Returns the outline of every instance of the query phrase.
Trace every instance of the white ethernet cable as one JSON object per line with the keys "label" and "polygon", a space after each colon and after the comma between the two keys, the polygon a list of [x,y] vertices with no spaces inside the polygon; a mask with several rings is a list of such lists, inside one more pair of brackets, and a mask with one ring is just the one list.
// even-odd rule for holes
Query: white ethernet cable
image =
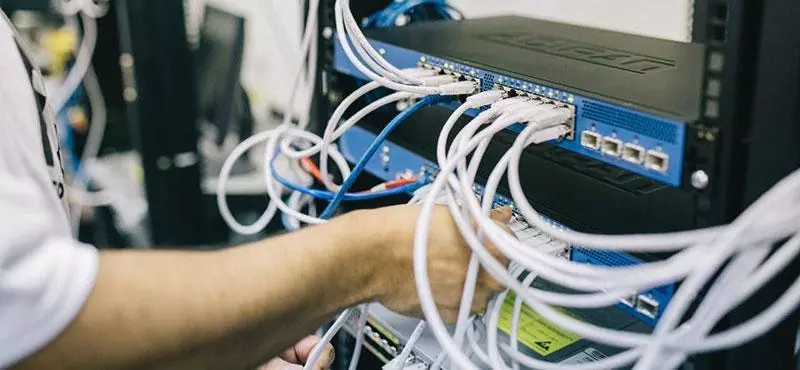
{"label": "white ethernet cable", "polygon": [[[83,36],[78,51],[76,55],[75,62],[62,83],[47,99],[47,104],[55,114],[59,112],[77,89],[84,78],[91,64],[97,40],[97,24],[94,18],[86,14],[81,14],[81,18],[83,23]],[[65,18],[68,26],[74,31],[76,35],[79,34],[79,27],[77,19],[75,15],[70,15]]]}
{"label": "white ethernet cable", "polygon": [[[96,158],[100,150],[107,124],[107,111],[104,97],[96,75],[94,71],[90,66],[84,79],[84,83],[88,99],[91,107],[92,115],[89,130],[83,151],[80,157],[81,166],[85,166]],[[114,200],[112,194],[107,190],[96,192],[87,192],[85,186],[80,184],[69,188],[70,198],[70,202],[74,205],[70,213],[71,223],[73,232],[77,233],[79,227],[82,210],[83,207],[95,207],[109,205]]]}
{"label": "white ethernet cable", "polygon": [[[336,24],[337,36],[343,50],[356,69],[373,81],[377,82],[383,86],[395,90],[415,93],[425,95],[437,94],[448,95],[460,95],[472,93],[475,89],[456,88],[458,83],[443,85],[436,87],[403,84],[397,82],[377,73],[363,64],[361,60],[354,54],[346,33],[344,18],[343,0],[337,0],[334,11]],[[374,51],[371,45],[361,45]]]}
{"label": "white ethernet cable", "polygon": [[353,46],[359,55],[368,66],[383,76],[405,84],[418,85],[422,84],[418,77],[408,75],[391,64],[387,61],[369,44],[361,31],[350,10],[349,0],[346,0],[340,3],[341,9],[344,19],[347,34],[353,42]]}
{"label": "white ethernet cable", "polygon": [[[636,357],[626,355],[628,359],[632,359]],[[414,263],[417,264],[417,268],[418,267],[422,266],[421,262],[420,264]],[[436,183],[434,186],[434,193],[436,189]],[[423,224],[424,224],[421,219],[420,223]],[[424,295],[423,292],[421,292],[421,295]],[[441,175],[444,176],[446,176],[446,174]],[[425,289],[420,289],[423,290]],[[427,311],[426,314],[427,316]],[[445,172],[444,170],[443,172]]]}
{"label": "white ethernet cable", "polygon": [[74,16],[79,13],[83,13],[94,18],[99,18],[103,16],[108,12],[109,6],[109,0],[59,0],[54,2],[57,10],[66,16]]}
{"label": "white ethernet cable", "polygon": [[[296,139],[303,139],[308,142],[319,143],[319,139],[308,133],[291,129],[289,124],[291,120],[291,111],[288,111],[284,118],[284,122],[274,130],[258,134],[246,140],[236,148],[223,167],[218,188],[218,205],[225,221],[235,230],[242,233],[254,233],[264,228],[279,209],[300,221],[310,223],[321,222],[315,217],[309,217],[293,210],[281,200],[272,178],[271,169],[267,166],[265,178],[267,190],[271,199],[268,208],[255,224],[247,226],[238,224],[227,207],[227,202],[225,198],[225,181],[235,160],[252,147],[263,142],[268,142],[265,157],[268,161],[274,153],[278,142],[286,136]],[[417,90],[424,93],[434,93],[446,95],[458,95],[473,92],[477,87],[473,82],[453,82],[439,86],[432,86]],[[312,43],[311,30],[317,27],[316,19],[319,1],[313,0],[309,7],[309,18],[307,22],[301,49],[307,54]],[[285,149],[291,148],[292,142],[281,141],[281,146]],[[290,101],[294,101],[297,89],[292,90]],[[305,142],[299,142],[299,146],[304,146]],[[332,156],[337,153],[335,151],[331,151]],[[346,169],[339,169],[346,173]],[[302,72],[297,75],[298,79]],[[340,32],[343,27],[339,27]],[[299,84],[295,83],[295,87]]]}
{"label": "white ethernet cable", "polygon": [[[800,184],[779,186],[771,192],[773,201],[767,196],[751,209],[754,216],[750,219],[740,218],[739,227],[728,226],[696,231],[656,235],[602,236],[563,231],[550,227],[525,200],[519,182],[519,156],[527,145],[565,132],[566,128],[555,122],[527,131],[501,161],[504,168],[493,173],[492,182],[497,183],[506,170],[513,196],[527,222],[555,238],[591,248],[633,251],[681,251],[666,261],[625,268],[614,268],[579,265],[552,257],[522,244],[488,221],[486,202],[479,206],[473,198],[471,186],[483,151],[491,136],[498,132],[493,125],[477,134],[462,131],[448,154],[440,177],[429,190],[423,210],[431,210],[429,203],[439,201],[442,190],[448,195],[450,211],[479,261],[497,279],[512,288],[519,299],[546,318],[567,329],[590,338],[631,348],[626,352],[595,363],[575,366],[552,364],[525,357],[506,344],[495,341],[488,354],[475,350],[479,358],[488,362],[502,350],[518,363],[545,369],[587,369],[616,367],[630,364],[641,357],[642,361],[664,361],[668,364],[680,363],[683,356],[696,351],[729,346],[767,330],[755,324],[772,325],[800,301],[800,280],[776,303],[751,321],[725,332],[709,336],[702,326],[688,327],[665,323],[658,337],[619,332],[578,322],[550,308],[546,303],[577,307],[595,307],[612,304],[619,295],[640,291],[689,277],[698,283],[689,284],[682,294],[693,297],[692,288],[717,269],[705,265],[719,265],[734,256],[757,253],[755,246],[789,237],[797,232],[796,220],[800,213],[787,207],[797,207]],[[746,266],[739,257],[720,276],[727,280],[715,281],[712,294],[728,298],[717,303],[701,302],[702,320],[715,321],[734,306],[754,292],[776,272],[765,267],[782,268],[800,249],[800,239],[793,238],[759,266]],[[374,78],[377,85],[422,95],[437,93],[413,83],[404,74],[386,67],[385,62],[366,41],[349,13],[349,1],[338,0],[336,10],[338,35],[348,56],[362,73]],[[482,240],[484,236],[531,273],[556,282],[585,288],[586,294],[545,294],[510,278],[507,271],[483,247]],[[425,254],[423,240],[417,239],[415,243],[415,271],[418,275],[417,283],[426,317],[433,318],[432,329],[455,363],[464,368],[475,368],[459,349],[460,343],[451,343],[447,331],[437,333],[436,306],[425,305],[426,295],[424,282]],[[335,137],[314,141],[327,148],[335,138],[337,120],[331,129]],[[483,117],[490,121],[510,121],[508,113],[500,117]],[[363,65],[354,54],[349,41],[372,70]],[[292,145],[285,140],[280,143],[284,155]],[[283,138],[288,129],[275,133],[273,141]],[[477,151],[467,167],[465,157],[473,151]],[[481,231],[476,233],[471,223],[474,217]],[[681,317],[681,307],[676,307],[672,316]],[[268,181],[268,188],[274,198],[274,185]],[[745,284],[733,284],[734,279],[742,279]],[[486,194],[497,191],[495,185]],[[718,246],[714,254],[709,246]],[[690,320],[701,320],[701,316],[694,317]],[[782,197],[783,204],[774,200]]]}
{"label": "white ethernet cable", "polygon": [[368,313],[368,305],[362,304],[359,308],[358,326],[356,330],[356,340],[354,350],[350,362],[348,369],[351,370],[357,370],[357,368],[363,348],[364,338],[365,334],[364,334],[367,323]]}
{"label": "white ethernet cable", "polygon": [[383,369],[390,370],[400,370],[404,369],[413,349],[421,338],[427,325],[425,321],[420,321],[412,332],[405,344],[401,353],[383,367]]}
{"label": "white ethernet cable", "polygon": [[[455,163],[451,163],[441,167],[441,172],[434,183],[433,187],[424,204],[422,214],[418,223],[418,232],[415,238],[415,253],[414,260],[416,280],[423,310],[438,340],[456,362],[459,367],[466,368],[475,368],[466,356],[458,349],[459,345],[451,339],[440,317],[432,314],[436,311],[436,306],[433,300],[432,293],[424,288],[427,280],[427,261],[425,246],[427,231],[427,226],[422,224],[425,217],[429,219],[436,194],[442,189],[448,179],[448,174],[454,169]],[[488,137],[502,130],[509,125],[525,117],[518,114],[504,119],[507,123],[499,125],[493,125],[483,130],[477,137]],[[454,201],[450,201],[449,207],[457,207]],[[455,217],[456,221],[465,221],[459,217]],[[472,226],[463,225],[467,228]]]}
{"label": "white ethernet cable", "polygon": [[330,124],[326,127],[323,138],[320,153],[320,170],[324,184],[330,191],[339,191],[339,186],[333,183],[329,174],[328,165],[328,160],[330,148],[333,142],[343,135],[344,133],[369,114],[381,108],[396,102],[412,98],[418,97],[418,95],[404,92],[397,92],[384,97],[375,101],[359,111],[339,127],[337,128],[336,124]]}
{"label": "white ethernet cable", "polygon": [[[278,136],[290,126],[293,116],[293,110],[289,108],[284,115],[284,120],[279,128],[259,133],[245,140],[236,147],[223,164],[219,179],[217,191],[217,204],[223,219],[231,229],[241,234],[250,235],[260,232],[267,226],[277,212],[278,206],[274,202],[270,202],[265,211],[256,222],[250,225],[242,225],[234,218],[227,204],[226,193],[226,185],[234,163],[249,150],[259,144]],[[316,33],[318,26],[318,20],[319,0],[311,0],[309,4],[308,17],[304,30],[301,45],[301,60],[309,59],[307,63],[300,63],[294,78],[293,87],[290,94],[289,105],[293,107],[306,64],[310,70],[316,70]],[[305,128],[302,121],[300,128]],[[314,91],[313,86],[309,90]],[[264,171],[269,172],[268,168]],[[315,78],[310,80],[315,81]]]}

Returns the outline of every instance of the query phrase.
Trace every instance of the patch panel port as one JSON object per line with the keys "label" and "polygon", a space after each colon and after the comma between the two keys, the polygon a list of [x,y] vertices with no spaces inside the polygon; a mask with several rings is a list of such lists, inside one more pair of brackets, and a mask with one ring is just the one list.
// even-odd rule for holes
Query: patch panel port
{"label": "patch panel port", "polygon": [[646,168],[663,173],[667,173],[669,166],[669,155],[660,151],[656,150],[651,150],[647,152],[645,163]]}
{"label": "patch panel port", "polygon": [[602,153],[609,156],[618,157],[622,154],[623,145],[622,141],[614,137],[603,137],[601,143],[601,147]]}
{"label": "patch panel port", "polygon": [[630,143],[626,143],[623,148],[622,157],[626,161],[634,164],[641,165],[645,160],[646,154],[646,150],[642,146]]}
{"label": "patch panel port", "polygon": [[602,136],[594,131],[586,130],[581,133],[581,145],[586,148],[593,150],[600,150],[601,144]]}
{"label": "patch panel port", "polygon": [[654,319],[658,316],[660,308],[659,302],[652,297],[648,294],[643,294],[638,296],[635,305],[636,310],[641,314],[650,318]]}

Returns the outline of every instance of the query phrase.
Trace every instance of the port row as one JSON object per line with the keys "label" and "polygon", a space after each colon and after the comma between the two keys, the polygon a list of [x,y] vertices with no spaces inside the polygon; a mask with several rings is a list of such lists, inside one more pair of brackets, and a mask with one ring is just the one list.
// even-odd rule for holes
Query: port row
{"label": "port row", "polygon": [[649,318],[654,319],[658,317],[660,310],[660,305],[658,301],[649,294],[639,294],[621,300],[621,303],[634,309],[641,314]]}
{"label": "port row", "polygon": [[546,104],[551,104],[557,107],[565,108],[570,111],[570,117],[568,121],[563,124],[568,126],[570,130],[568,135],[563,139],[571,141],[575,139],[575,125],[576,109],[575,105],[570,104],[548,98],[542,95],[539,95],[497,84],[492,87],[496,90],[502,90],[506,92],[508,97],[523,96],[532,98],[540,101]]}
{"label": "port row", "polygon": [[595,151],[600,151],[603,155],[620,158],[630,163],[642,166],[648,169],[662,173],[667,173],[669,168],[669,155],[659,150],[648,150],[642,146],[636,143],[626,143],[618,138],[611,136],[604,136],[595,131],[588,130],[581,132],[581,145],[585,148]]}

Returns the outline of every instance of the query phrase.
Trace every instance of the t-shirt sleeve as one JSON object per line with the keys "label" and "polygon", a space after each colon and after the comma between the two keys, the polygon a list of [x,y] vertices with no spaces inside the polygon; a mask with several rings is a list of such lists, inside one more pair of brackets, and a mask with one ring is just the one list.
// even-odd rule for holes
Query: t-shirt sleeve
{"label": "t-shirt sleeve", "polygon": [[6,368],[41,349],[61,333],[77,315],[91,291],[98,268],[98,257],[95,248],[81,244],[68,237],[54,235],[48,229],[55,222],[47,213],[36,211],[47,206],[42,200],[41,189],[35,184],[23,179],[10,180],[5,178],[0,184],[0,368]]}
{"label": "t-shirt sleeve", "polygon": [[0,369],[6,368],[35,353],[56,338],[75,318],[83,306],[93,287],[98,268],[98,253],[94,248],[75,241],[71,236],[64,205],[61,197],[63,188],[56,146],[51,145],[56,138],[45,136],[51,128],[41,119],[29,72],[26,68],[4,17],[0,12],[0,109]]}

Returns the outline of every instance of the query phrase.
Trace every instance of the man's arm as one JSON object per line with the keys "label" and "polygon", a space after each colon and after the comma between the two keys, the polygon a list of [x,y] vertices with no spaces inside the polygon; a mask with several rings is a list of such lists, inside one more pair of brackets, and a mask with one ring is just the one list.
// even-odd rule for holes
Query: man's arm
{"label": "man's arm", "polygon": [[[394,309],[410,313],[417,309],[411,263],[412,236],[419,208],[405,206],[345,215],[330,223],[247,246],[216,252],[167,252],[139,251],[103,253],[95,288],[79,316],[52,344],[20,364],[18,368],[98,368],[109,369],[121,367],[215,369],[253,368],[291,345],[346,307],[374,300],[386,302]],[[434,220],[436,233],[431,242],[431,275],[435,291],[441,291],[441,307],[450,310],[457,305],[469,256],[446,210],[438,209]],[[496,285],[484,279],[475,301],[484,302]]]}

